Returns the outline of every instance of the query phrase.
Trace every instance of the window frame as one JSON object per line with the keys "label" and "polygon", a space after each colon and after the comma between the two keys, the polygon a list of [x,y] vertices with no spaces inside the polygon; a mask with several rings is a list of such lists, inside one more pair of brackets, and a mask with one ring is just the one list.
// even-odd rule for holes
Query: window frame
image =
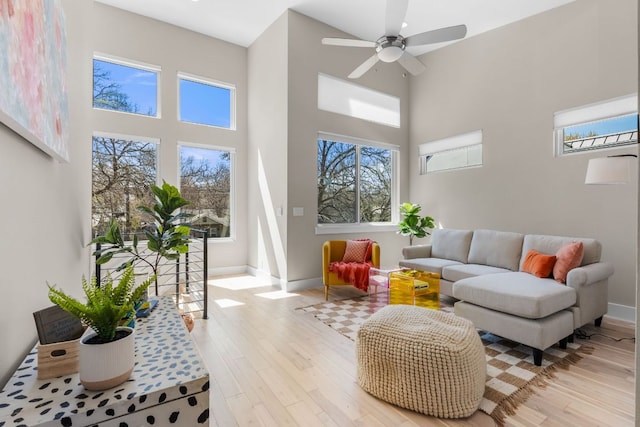
{"label": "window frame", "polygon": [[[176,107],[177,113],[177,118],[178,122],[188,124],[218,129],[222,129],[234,131],[237,131],[236,118],[237,90],[235,84],[225,82],[184,72],[178,71],[176,75],[177,95]],[[183,120],[181,117],[181,99],[180,86],[181,80],[183,80],[229,90],[230,91],[229,114],[229,118],[230,122],[228,127],[214,125]]]}
{"label": "window frame", "polygon": [[[638,98],[637,93],[609,99],[554,112],[553,136],[554,152],[555,157],[561,157],[580,154],[619,149],[638,144]],[[621,118],[636,115],[636,130],[630,132],[636,134],[636,138],[620,143],[604,144],[565,151],[565,130],[569,128]],[[578,139],[580,141],[630,133],[626,131]]]}
{"label": "window frame", "polygon": [[[319,224],[317,219],[319,206],[316,206],[315,221],[315,235],[350,233],[396,231],[399,218],[399,198],[400,184],[399,163],[400,147],[396,145],[354,137],[325,132],[318,132],[315,142],[316,152],[317,153],[318,140],[326,140],[355,145],[356,147],[356,167],[358,168],[357,179],[360,180],[360,147],[364,146],[389,150],[391,154],[391,220],[388,222],[360,222],[360,188],[356,184],[356,216],[359,222],[349,223],[341,223]],[[316,181],[317,179],[317,165],[316,167]],[[316,155],[316,165],[317,163],[317,154]]]}
{"label": "window frame", "polygon": [[[94,52],[92,60],[92,70],[94,65],[94,60],[97,60],[123,66],[156,73],[156,115],[149,115],[132,112],[109,109],[101,108],[93,106],[93,94],[92,97],[92,109],[95,110],[112,112],[132,115],[136,117],[143,117],[155,119],[162,119],[161,86],[161,74],[162,70],[160,66],[146,63],[139,61],[123,58],[117,56],[96,52]],[[94,85],[92,76],[92,93]]]}
{"label": "window frame", "polygon": [[236,241],[236,193],[235,189],[236,185],[236,150],[234,147],[211,145],[207,144],[190,142],[178,139],[177,144],[177,179],[178,187],[181,191],[181,182],[182,178],[181,169],[182,165],[181,156],[181,147],[187,147],[230,152],[230,184],[229,207],[229,237],[217,237],[215,238],[209,237],[209,243],[216,242],[232,242]]}

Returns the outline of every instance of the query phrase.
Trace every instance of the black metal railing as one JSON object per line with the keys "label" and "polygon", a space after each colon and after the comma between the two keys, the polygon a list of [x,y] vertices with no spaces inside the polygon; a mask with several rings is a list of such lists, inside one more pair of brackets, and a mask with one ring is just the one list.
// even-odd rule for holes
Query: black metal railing
{"label": "black metal railing", "polygon": [[[191,228],[190,234],[191,241],[187,252],[174,261],[162,259],[158,265],[155,285],[149,288],[149,294],[157,296],[168,295],[172,297],[177,307],[183,314],[191,313],[204,319],[208,319],[208,294],[207,283],[208,261],[208,231]],[[111,274],[114,280],[121,274],[116,269],[131,257],[126,254],[112,258],[109,263],[101,265],[95,263],[95,273],[96,279],[100,284],[102,274]],[[141,281],[153,274],[150,266],[140,259],[136,259],[133,263],[136,276]],[[146,255],[156,257],[156,253],[148,250],[139,248],[139,252],[142,257]],[[101,249],[101,245],[96,243],[96,250]],[[138,245],[144,245],[144,241],[140,241]]]}

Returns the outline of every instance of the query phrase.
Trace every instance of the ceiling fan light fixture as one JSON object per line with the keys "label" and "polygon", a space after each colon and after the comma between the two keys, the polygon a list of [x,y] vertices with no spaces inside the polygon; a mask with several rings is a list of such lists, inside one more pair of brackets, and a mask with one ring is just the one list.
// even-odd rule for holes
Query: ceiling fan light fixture
{"label": "ceiling fan light fixture", "polygon": [[378,57],[381,61],[389,63],[398,60],[402,56],[404,52],[405,46],[404,38],[399,35],[397,36],[384,36],[377,40],[376,50]]}
{"label": "ceiling fan light fixture", "polygon": [[395,46],[390,46],[383,49],[378,52],[378,57],[381,61],[389,63],[393,62],[399,59],[403,55],[404,51],[401,47]]}

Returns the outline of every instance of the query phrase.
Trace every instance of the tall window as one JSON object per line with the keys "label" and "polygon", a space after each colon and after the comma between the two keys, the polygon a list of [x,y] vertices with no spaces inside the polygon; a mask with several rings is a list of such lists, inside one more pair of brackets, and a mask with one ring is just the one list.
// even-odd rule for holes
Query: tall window
{"label": "tall window", "polygon": [[99,57],[93,59],[93,106],[96,108],[156,117],[159,117],[158,100],[158,79],[159,67],[141,65]]}
{"label": "tall window", "polygon": [[624,146],[638,143],[638,122],[637,95],[631,95],[554,113],[554,130],[556,145],[556,151],[558,155]]}
{"label": "tall window", "polygon": [[157,141],[141,140],[105,135],[93,135],[92,187],[92,235],[104,234],[111,220],[117,220],[126,239],[130,239],[133,233],[139,233],[144,226],[143,215],[136,208],[141,205],[153,206],[153,195],[150,189],[151,185],[156,184]]}
{"label": "tall window", "polygon": [[190,75],[178,73],[179,87],[179,121],[224,128],[229,129],[235,129],[235,86],[228,84]]}
{"label": "tall window", "polygon": [[345,224],[383,222],[391,222],[394,205],[393,189],[394,185],[394,153],[398,150],[372,144],[367,146],[365,142],[349,138],[321,134],[317,142],[318,210],[317,224]]}
{"label": "tall window", "polygon": [[181,195],[192,203],[184,207],[182,211],[193,215],[190,221],[193,228],[204,230],[208,231],[210,237],[217,238],[231,237],[232,175],[232,152],[227,150],[196,147],[181,145],[180,150],[180,170],[181,174],[180,185]]}

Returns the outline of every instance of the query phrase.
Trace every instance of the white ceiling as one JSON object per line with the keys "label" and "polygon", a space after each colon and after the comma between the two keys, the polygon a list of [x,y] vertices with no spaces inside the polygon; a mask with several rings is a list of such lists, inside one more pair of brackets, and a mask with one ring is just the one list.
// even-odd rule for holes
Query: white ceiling
{"label": "white ceiling", "polygon": [[[250,46],[271,24],[289,8],[362,39],[374,41],[384,34],[386,0],[170,0],[95,0],[100,2],[246,47]],[[407,25],[401,33],[405,37],[438,28],[466,23],[468,29],[467,38],[475,35],[574,1],[567,0],[410,0],[405,21]],[[407,48],[410,53],[418,55],[442,46],[442,44]]]}

